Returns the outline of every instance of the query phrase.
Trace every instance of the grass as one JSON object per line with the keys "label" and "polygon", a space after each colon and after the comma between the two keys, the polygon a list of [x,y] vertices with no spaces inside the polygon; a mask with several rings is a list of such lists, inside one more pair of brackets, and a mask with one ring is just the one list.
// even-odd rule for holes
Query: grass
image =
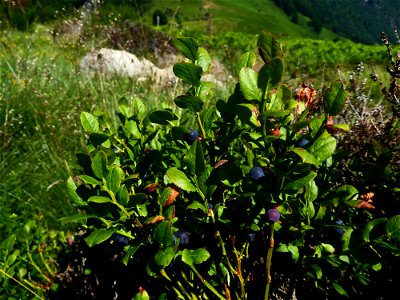
{"label": "grass", "polygon": [[49,227],[59,228],[58,219],[73,212],[65,187],[65,180],[74,168],[75,154],[84,150],[85,138],[81,129],[79,116],[82,111],[104,110],[112,112],[116,110],[118,100],[122,97],[130,98],[138,97],[147,102],[149,108],[171,102],[176,90],[165,88],[161,94],[158,88],[150,83],[135,84],[131,79],[100,75],[94,76],[80,72],[77,66],[82,50],[77,48],[72,44],[68,46],[55,43],[52,39],[49,31],[44,27],[39,27],[38,31],[27,33],[9,31],[2,36],[0,53],[0,121],[2,125],[0,131],[1,154],[0,169],[0,229],[2,238],[13,231],[27,220],[34,218],[46,220]]}
{"label": "grass", "polygon": [[[263,30],[270,32],[280,37],[285,36],[289,36],[295,38],[304,38],[327,39],[338,38],[340,37],[325,28],[320,34],[315,33],[314,29],[307,25],[307,18],[303,16],[299,16],[299,24],[295,24],[291,22],[289,17],[270,0],[237,0],[233,1],[227,0],[208,0],[204,1],[196,0],[187,1],[173,0],[154,0],[155,9],[160,9],[164,11],[168,8],[174,10],[178,9],[184,21],[184,28],[194,29],[203,33],[207,32],[208,21],[207,16],[211,15],[211,25],[213,34],[228,31],[256,34]],[[150,15],[145,18],[150,25]]]}

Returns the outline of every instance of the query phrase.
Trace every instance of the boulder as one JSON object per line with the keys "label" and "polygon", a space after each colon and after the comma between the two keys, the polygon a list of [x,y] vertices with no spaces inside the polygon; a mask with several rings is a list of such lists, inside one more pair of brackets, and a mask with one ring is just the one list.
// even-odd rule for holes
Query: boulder
{"label": "boulder", "polygon": [[140,59],[133,54],[125,51],[104,48],[92,51],[82,58],[80,62],[80,69],[86,71],[95,71],[107,74],[114,74],[134,78],[140,81],[144,80],[151,79],[158,83],[174,80],[174,75],[171,68],[160,69],[147,59]]}
{"label": "boulder", "polygon": [[[80,62],[80,68],[84,71],[91,71],[100,72],[106,74],[114,74],[134,78],[139,81],[153,80],[157,84],[163,85],[174,84],[178,81],[178,78],[174,75],[172,66],[160,68],[155,65],[150,61],[146,59],[140,59],[133,54],[125,51],[103,48],[101,49],[92,51],[82,58]],[[225,70],[219,64],[216,68],[213,64],[211,69],[214,71],[217,70],[221,73],[217,78],[214,74],[204,74],[202,78],[205,81],[210,81],[215,83],[217,87],[223,86],[220,78],[223,78],[222,74]],[[224,81],[227,79],[225,76]]]}

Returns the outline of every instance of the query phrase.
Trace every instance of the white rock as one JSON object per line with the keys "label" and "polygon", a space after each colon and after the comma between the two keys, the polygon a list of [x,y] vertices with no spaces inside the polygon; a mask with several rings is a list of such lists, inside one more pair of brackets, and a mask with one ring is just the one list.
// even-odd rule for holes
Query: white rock
{"label": "white rock", "polygon": [[134,55],[125,51],[102,48],[102,49],[93,51],[83,57],[80,63],[80,68],[83,70],[92,70],[101,71],[107,73],[114,73],[125,76],[134,77],[147,77],[153,74],[157,68],[153,63],[145,59],[139,59]]}
{"label": "white rock", "polygon": [[[156,83],[162,85],[175,84],[179,79],[174,75],[172,66],[164,68],[159,68],[150,61],[146,59],[140,59],[133,54],[125,51],[103,48],[101,49],[92,51],[82,58],[80,62],[80,69],[86,71],[95,71],[107,74],[114,74],[122,76],[126,76],[137,79],[139,81],[151,80]],[[218,88],[223,85],[221,81],[215,78],[214,74],[205,74],[202,78],[203,81],[210,81],[215,83]]]}

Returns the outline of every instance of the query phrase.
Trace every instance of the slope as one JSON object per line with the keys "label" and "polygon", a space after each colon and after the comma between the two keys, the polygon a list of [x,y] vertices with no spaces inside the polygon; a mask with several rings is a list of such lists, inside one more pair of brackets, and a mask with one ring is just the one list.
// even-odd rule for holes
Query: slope
{"label": "slope", "polygon": [[[324,28],[319,35],[307,24],[308,17],[300,16],[298,24],[292,23],[287,15],[271,0],[176,0],[152,0],[154,6],[151,12],[157,9],[164,11],[169,11],[177,14],[182,21],[184,29],[195,31],[205,32],[210,31],[216,33],[223,31],[229,31],[256,34],[263,30],[268,31],[278,36],[290,36],[296,38],[304,38],[329,39],[338,38],[339,36]],[[148,21],[150,16],[146,16]]]}

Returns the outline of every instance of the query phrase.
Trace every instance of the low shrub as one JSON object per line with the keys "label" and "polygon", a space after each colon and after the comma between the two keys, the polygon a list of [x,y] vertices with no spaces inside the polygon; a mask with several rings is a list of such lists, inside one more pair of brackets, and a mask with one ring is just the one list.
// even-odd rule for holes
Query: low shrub
{"label": "low shrub", "polygon": [[[370,186],[361,187],[341,181],[345,173],[340,167],[344,157],[338,149],[334,133],[348,134],[349,125],[336,123],[349,95],[341,82],[333,82],[320,93],[304,83],[293,96],[289,87],[281,83],[284,70],[281,47],[271,35],[263,33],[258,36],[257,46],[263,65],[257,72],[253,68],[257,56],[250,51],[242,55],[236,65],[237,85],[227,100],[210,101],[213,84],[200,80],[210,67],[211,60],[207,51],[190,38],[177,38],[174,43],[187,60],[174,65],[174,74],[189,86],[186,93],[175,98],[174,103],[183,112],[179,115],[170,108],[148,111],[141,99],[120,99],[117,123],[110,121],[110,116],[102,112],[81,114],[81,123],[88,136],[87,152],[76,156],[81,169],[67,180],[68,191],[79,213],[62,219],[64,223],[77,222],[84,232],[82,238],[101,262],[113,260],[108,267],[128,275],[109,280],[111,272],[102,272],[107,291],[126,298],[145,299],[246,299],[291,298],[295,291],[297,298],[329,299],[367,297],[376,288],[379,297],[394,288],[395,284],[378,289],[380,273],[394,274],[390,258],[399,254],[400,216],[396,210],[382,213],[380,200],[374,201]],[[102,292],[101,283],[93,287],[93,293]],[[89,256],[88,260],[92,263],[97,260]]]}

